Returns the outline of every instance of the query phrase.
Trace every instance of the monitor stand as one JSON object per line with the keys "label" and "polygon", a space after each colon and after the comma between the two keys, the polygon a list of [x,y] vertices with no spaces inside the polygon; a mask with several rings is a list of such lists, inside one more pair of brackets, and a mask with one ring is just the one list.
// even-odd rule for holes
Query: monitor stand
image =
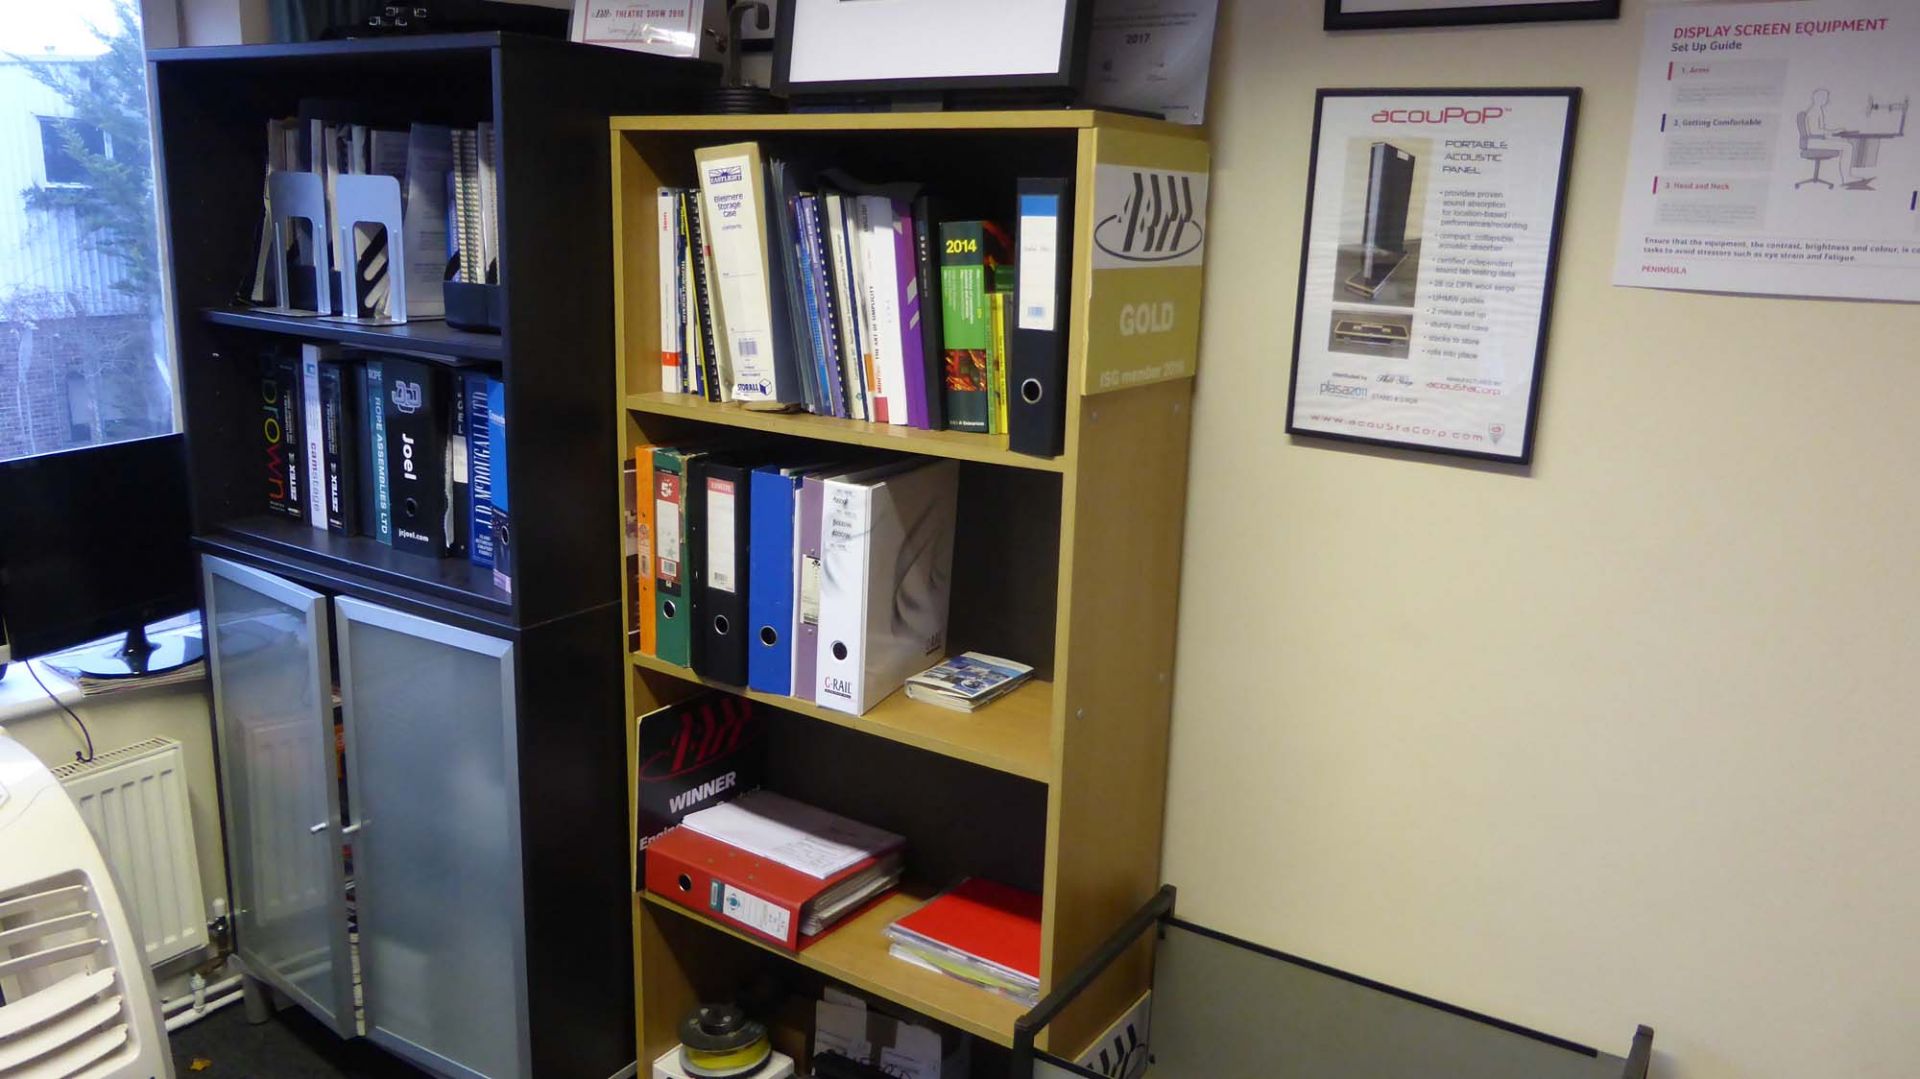
{"label": "monitor stand", "polygon": [[107,679],[135,678],[161,674],[201,660],[205,652],[200,637],[170,634],[158,642],[149,641],[144,624],[129,630],[122,641],[100,645],[89,651],[69,652],[62,657],[63,665],[70,665],[84,676]]}

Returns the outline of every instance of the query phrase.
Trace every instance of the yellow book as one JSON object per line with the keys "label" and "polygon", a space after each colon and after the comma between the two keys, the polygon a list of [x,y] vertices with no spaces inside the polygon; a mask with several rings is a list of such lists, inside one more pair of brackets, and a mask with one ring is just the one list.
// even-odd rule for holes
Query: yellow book
{"label": "yellow book", "polygon": [[1008,431],[1007,372],[1007,348],[1006,305],[1008,292],[995,291],[989,294],[990,332],[988,352],[989,370],[989,433],[1005,435]]}

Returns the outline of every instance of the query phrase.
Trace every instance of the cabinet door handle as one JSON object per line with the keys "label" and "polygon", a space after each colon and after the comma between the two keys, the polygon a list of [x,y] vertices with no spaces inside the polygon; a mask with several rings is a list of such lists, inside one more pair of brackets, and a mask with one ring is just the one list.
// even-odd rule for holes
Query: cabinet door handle
{"label": "cabinet door handle", "polygon": [[310,835],[319,835],[326,831],[332,822],[324,820],[311,826],[308,830]]}
{"label": "cabinet door handle", "polygon": [[351,836],[356,834],[361,830],[362,822],[356,822],[345,826],[342,830],[342,836]]}

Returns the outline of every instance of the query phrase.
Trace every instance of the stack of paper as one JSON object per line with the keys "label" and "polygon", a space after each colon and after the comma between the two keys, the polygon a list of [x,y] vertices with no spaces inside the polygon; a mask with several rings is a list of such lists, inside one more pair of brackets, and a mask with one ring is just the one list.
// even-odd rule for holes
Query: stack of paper
{"label": "stack of paper", "polygon": [[891,956],[990,990],[1030,1006],[1038,1002],[1041,931],[1041,896],[981,878],[972,878],[887,928]]}
{"label": "stack of paper", "polygon": [[866,860],[874,863],[864,870],[832,881],[804,902],[799,911],[801,936],[817,935],[873,897],[897,885],[903,869],[904,838],[762,789],[744,794],[737,799],[690,815],[682,822],[685,829],[825,882]]}
{"label": "stack of paper", "polygon": [[912,699],[951,710],[970,713],[1010,692],[1028,679],[1033,672],[1030,666],[980,653],[968,652],[946,659],[941,663],[908,679],[905,692]]}

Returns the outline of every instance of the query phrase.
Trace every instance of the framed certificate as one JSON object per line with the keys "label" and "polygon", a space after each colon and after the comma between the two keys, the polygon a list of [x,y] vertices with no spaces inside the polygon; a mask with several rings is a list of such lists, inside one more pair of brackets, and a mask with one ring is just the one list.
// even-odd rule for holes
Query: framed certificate
{"label": "framed certificate", "polygon": [[1621,0],[1325,0],[1325,30],[1373,29],[1572,20],[1618,19]]}
{"label": "framed certificate", "polygon": [[1286,426],[1290,434],[1438,452],[1515,463],[1530,463],[1580,90],[1574,89],[1320,90],[1317,104]]}
{"label": "framed certificate", "polygon": [[698,57],[703,51],[702,31],[709,0],[677,0],[643,5],[613,0],[573,0],[570,33],[571,41],[680,57]]}

